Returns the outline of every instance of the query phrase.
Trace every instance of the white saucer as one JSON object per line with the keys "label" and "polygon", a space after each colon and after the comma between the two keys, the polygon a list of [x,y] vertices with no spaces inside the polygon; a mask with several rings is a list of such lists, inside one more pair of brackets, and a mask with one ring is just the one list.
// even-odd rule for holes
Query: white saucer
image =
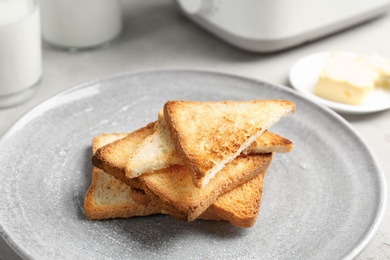
{"label": "white saucer", "polygon": [[[390,109],[390,92],[383,89],[376,89],[368,95],[364,103],[358,106],[344,104],[332,101],[317,96],[312,92],[324,63],[327,58],[332,52],[324,52],[307,56],[297,61],[292,67],[289,74],[289,79],[292,87],[302,93],[308,98],[318,103],[325,105],[339,113],[354,114],[362,114],[376,112]],[[358,54],[348,53],[353,56]]]}

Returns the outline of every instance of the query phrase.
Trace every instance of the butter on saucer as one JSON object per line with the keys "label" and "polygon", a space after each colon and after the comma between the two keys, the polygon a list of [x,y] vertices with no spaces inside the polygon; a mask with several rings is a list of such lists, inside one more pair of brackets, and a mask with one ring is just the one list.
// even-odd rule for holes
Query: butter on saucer
{"label": "butter on saucer", "polygon": [[342,103],[353,105],[361,105],[368,94],[374,90],[376,83],[380,77],[380,73],[360,56],[348,54],[349,53],[334,53],[326,60],[317,83],[314,89],[314,94],[326,99]]}

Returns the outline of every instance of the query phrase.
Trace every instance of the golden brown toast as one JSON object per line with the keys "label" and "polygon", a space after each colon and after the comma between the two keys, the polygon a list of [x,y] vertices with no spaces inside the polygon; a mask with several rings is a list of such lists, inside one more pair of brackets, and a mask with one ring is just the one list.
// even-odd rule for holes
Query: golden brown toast
{"label": "golden brown toast", "polygon": [[[159,118],[156,124],[154,133],[146,137],[138,146],[135,152],[130,155],[126,165],[126,178],[134,178],[140,176],[141,174],[165,168],[177,164],[183,164],[181,160],[170,135],[171,135],[163,116],[159,114]],[[283,153],[290,152],[293,146],[291,141],[276,134],[264,130],[264,133],[255,140],[250,146],[243,150],[243,154],[258,153],[263,153],[274,152]]]}
{"label": "golden brown toast", "polygon": [[[150,199],[142,190],[134,189],[99,169],[94,168],[92,184],[87,193],[85,201],[85,211],[87,216],[91,219],[124,218],[134,216],[142,216],[164,212],[159,206]],[[254,204],[257,204],[257,209],[259,209],[262,189],[262,184],[258,180],[263,178],[264,173],[254,178],[241,186],[219,197],[211,207],[210,207],[197,218],[209,220],[226,220],[235,225],[241,227],[250,227],[255,223],[257,216]],[[129,135],[123,134],[104,134],[93,138],[93,151],[118,139],[122,139]],[[249,186],[249,183],[254,183],[250,186],[254,188],[251,192],[246,187],[247,196],[242,197],[243,187]],[[242,214],[242,208],[252,208],[251,214]]]}
{"label": "golden brown toast", "polygon": [[144,204],[146,203],[138,203],[133,200],[131,194],[131,188],[114,177],[97,168],[93,169],[92,183],[87,192],[84,203],[84,209],[86,216],[90,219],[126,218],[134,216],[145,216],[153,214],[161,213],[161,209],[156,205],[152,203]]}
{"label": "golden brown toast", "polygon": [[139,144],[137,148],[129,157],[126,163],[126,178],[134,178],[140,176],[141,174],[161,169],[177,164],[182,164],[181,160],[178,154],[175,149],[174,145],[170,136],[170,133],[163,118],[160,117],[155,126],[155,132],[148,136]]}
{"label": "golden brown toast", "polygon": [[[149,138],[153,128],[149,125],[130,134],[125,138],[116,141],[97,150],[93,157],[93,164],[121,180],[125,179],[127,184],[134,188],[144,190],[153,199],[151,200],[157,204],[161,204],[166,213],[168,213],[177,218],[182,219],[191,220],[195,218],[207,208],[208,206],[199,207],[197,211],[191,212],[189,208],[185,210],[178,208],[167,200],[163,200],[158,196],[153,196],[155,192],[150,192],[148,186],[142,183],[143,178],[138,178],[128,179],[124,177],[125,173],[124,167],[126,158],[138,149],[137,146],[132,143],[133,138],[137,144],[141,144],[140,138]],[[292,145],[290,141],[272,133],[268,133],[264,135],[264,141],[259,137],[255,147],[262,152],[271,152],[277,150],[289,151],[291,149]],[[219,195],[249,179],[244,179],[242,180],[235,180],[229,189],[224,189],[220,191]],[[162,171],[163,172],[169,172],[173,169],[183,169],[183,167],[175,167],[171,167],[154,172],[155,176]],[[216,197],[210,197],[207,203],[210,205]],[[185,201],[188,204],[179,205],[179,207],[187,207],[184,205],[191,205],[191,202]],[[154,187],[155,191],[159,187],[155,185]],[[151,178],[149,174],[149,183]],[[142,198],[138,202],[142,202]]]}
{"label": "golden brown toast", "polygon": [[[267,132],[268,128],[282,117],[295,111],[295,103],[283,100],[274,100],[260,101],[249,101],[198,102],[186,101],[170,101],[166,103],[157,123],[152,123],[134,132],[119,140],[113,141],[114,136],[106,136],[107,144],[97,150],[92,159],[93,165],[110,174],[94,169],[92,184],[87,194],[85,206],[88,212],[92,212],[101,205],[118,206],[124,201],[136,206],[132,214],[149,214],[136,208],[148,207],[152,213],[168,213],[177,218],[189,221],[199,218],[221,220],[225,219],[238,226],[249,227],[253,225],[259,212],[264,176],[271,162],[273,154],[268,152],[289,152],[293,146],[290,141],[278,136],[281,140],[276,140],[277,135]],[[87,201],[97,201],[100,205],[88,203]],[[133,158],[133,165],[129,164],[129,158]],[[139,173],[135,170],[138,166],[142,169]],[[114,213],[110,210],[109,217],[113,217]],[[110,178],[120,183],[112,182]],[[88,195],[93,197],[88,200]]]}
{"label": "golden brown toast", "polygon": [[[236,226],[243,228],[247,228],[251,227],[255,224],[259,214],[263,189],[265,175],[267,171],[263,171],[262,173],[245,183],[218,197],[216,201],[204,212],[198,217],[199,219],[212,220],[226,220]],[[173,216],[179,219],[185,219],[185,213],[177,211],[175,207],[162,200],[149,189],[146,186],[149,196],[144,192],[137,190],[137,198],[143,201],[139,201],[144,204],[146,200],[149,204],[152,200],[156,204],[162,207],[161,212],[168,214],[174,211]]]}
{"label": "golden brown toast", "polygon": [[262,173],[245,183],[219,197],[206,211],[219,216],[225,219],[229,219],[229,222],[236,226],[243,227],[251,227],[255,224],[259,214],[263,189],[265,175],[267,171],[263,171]]}
{"label": "golden brown toast", "polygon": [[[92,182],[86,194],[84,205],[84,209],[86,216],[90,219],[128,218],[134,216],[144,216],[159,213],[161,212],[160,208],[156,205],[152,203],[143,203],[141,204],[134,201],[132,197],[132,191],[130,187],[114,177],[95,167],[94,167],[92,175]],[[102,135],[93,139],[92,149],[93,153],[99,148],[118,139],[125,138],[128,134],[110,134],[108,135]]]}
{"label": "golden brown toast", "polygon": [[126,178],[125,169],[126,163],[130,155],[136,150],[138,146],[146,137],[150,135],[154,132],[155,121],[129,134],[125,137],[121,139],[115,141],[97,149],[92,158],[92,164],[107,173],[113,176],[118,179],[122,182],[130,185],[130,180]]}
{"label": "golden brown toast", "polygon": [[[244,156],[239,156],[229,163],[203,188],[199,188],[194,185],[191,175],[184,165],[176,165],[154,172],[141,175],[139,178],[150,190],[164,202],[160,205],[164,210],[164,212],[168,213],[177,218],[189,221],[196,219],[210,206],[216,201],[218,197],[261,174],[265,174],[271,162],[272,153],[266,154],[255,154]],[[146,193],[149,189],[144,189]],[[153,194],[147,194],[153,196]]]}
{"label": "golden brown toast", "polygon": [[205,187],[208,182],[228,163],[238,156],[245,149],[249,146],[266,130],[283,117],[295,111],[295,103],[285,100],[255,100],[253,101],[232,101],[210,102],[188,101],[168,101],[164,106],[164,117],[166,121],[177,151],[184,164],[190,172],[194,182],[197,187]]}

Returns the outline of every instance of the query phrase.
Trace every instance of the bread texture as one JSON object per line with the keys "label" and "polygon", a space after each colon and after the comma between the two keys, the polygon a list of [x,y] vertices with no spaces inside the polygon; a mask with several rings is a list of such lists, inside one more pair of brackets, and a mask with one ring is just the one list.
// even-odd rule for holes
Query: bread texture
{"label": "bread texture", "polygon": [[[142,190],[137,188],[133,188],[110,175],[97,168],[94,168],[92,182],[85,199],[85,212],[89,219],[125,218],[135,216],[143,216],[160,213],[168,213],[173,212],[176,218],[185,219],[186,214],[177,210],[151,192],[152,198]],[[224,220],[229,222],[239,227],[246,228],[253,226],[257,218],[254,203],[259,208],[262,189],[262,183],[256,182],[260,187],[254,184],[250,185],[254,190],[246,189],[247,195],[242,197],[243,187],[247,187],[249,183],[253,183],[260,178],[256,177],[244,184],[218,197],[212,205],[199,215],[198,219],[213,220],[219,221]],[[97,136],[93,140],[93,150],[95,151],[100,147],[107,145],[111,147],[110,143],[114,143],[120,147],[122,147],[119,141],[124,139],[129,140],[128,136],[137,139],[134,135],[122,134],[105,134]],[[243,214],[242,208],[253,209],[247,214]],[[122,167],[115,165],[114,170]],[[259,176],[263,176],[265,172],[264,170]],[[167,204],[163,208],[161,204]],[[145,184],[138,184],[139,187]],[[140,130],[135,132],[139,134]],[[144,187],[150,192],[147,187],[143,186]]]}
{"label": "bread texture", "polygon": [[[145,173],[162,169],[177,164],[183,164],[183,163],[177,151],[173,141],[168,127],[163,117],[160,112],[159,118],[156,124],[154,133],[146,137],[138,146],[136,150],[129,157],[126,163],[126,178],[135,178]],[[243,154],[258,153],[267,153],[272,152],[285,153],[290,152],[293,146],[291,141],[274,133],[265,130],[264,133],[257,138],[250,146],[243,150]]]}
{"label": "bread texture", "polygon": [[125,168],[127,178],[134,178],[140,176],[141,174],[165,168],[175,164],[182,164],[181,160],[176,150],[171,138],[169,130],[164,119],[160,117],[155,125],[155,129],[154,133],[148,136],[139,144],[137,150],[131,155],[130,155],[126,163],[126,170]]}
{"label": "bread texture", "polygon": [[[156,204],[150,203],[143,203],[141,204],[134,201],[132,197],[132,190],[129,186],[110,175],[109,175],[102,170],[95,167],[94,166],[92,174],[92,182],[86,194],[84,202],[84,209],[86,216],[90,219],[126,218],[134,216],[143,216],[160,213],[161,209]],[[106,134],[94,138],[93,141],[92,149],[94,153],[99,148],[118,139],[124,138],[128,134]]]}
{"label": "bread texture", "polygon": [[[125,179],[127,184],[134,188],[144,191],[150,198],[140,197],[133,198],[140,203],[144,200],[148,201],[150,199],[156,204],[160,205],[164,213],[168,213],[176,218],[186,220],[192,220],[196,218],[209,206],[215,201],[218,196],[251,179],[254,175],[245,176],[249,171],[248,169],[244,174],[228,184],[220,182],[214,190],[212,185],[207,189],[203,189],[201,201],[206,201],[206,203],[200,202],[201,205],[192,204],[197,200],[184,201],[182,205],[177,202],[181,200],[181,198],[176,197],[176,202],[172,203],[174,199],[168,195],[173,195],[175,187],[171,186],[177,179],[178,173],[184,175],[188,190],[192,189],[193,191],[200,190],[197,186],[191,186],[191,182],[192,178],[187,169],[182,165],[174,165],[170,167],[155,171],[149,174],[143,175],[137,178],[126,178],[125,173],[125,167],[128,155],[129,156],[137,151],[139,146],[132,144],[132,139],[138,145],[142,144],[141,138],[147,139],[153,130],[147,126],[128,135],[124,138],[113,142],[97,150],[92,160],[94,165],[102,169],[121,180]],[[264,152],[273,152],[275,149],[289,151],[292,146],[290,141],[275,134],[270,133],[265,135],[265,140],[254,143],[253,147]],[[165,181],[170,181],[171,185],[170,189],[163,189],[164,182],[160,182],[160,186],[157,178],[165,178]],[[211,196],[206,192],[214,192]],[[158,127],[152,128],[158,131]],[[266,144],[267,148],[261,146]],[[190,193],[186,196],[192,196]],[[178,186],[182,185],[178,182]]]}
{"label": "bread texture", "polygon": [[208,209],[207,211],[219,216],[224,219],[229,219],[230,223],[236,226],[248,228],[253,226],[255,224],[259,214],[260,210],[261,201],[263,192],[264,180],[267,171],[263,171],[262,173],[245,183],[219,197]]}
{"label": "bread texture", "polygon": [[187,221],[191,221],[197,218],[210,206],[216,201],[218,197],[229,191],[250,180],[265,171],[266,171],[271,162],[272,154],[256,154],[238,157],[228,164],[203,188],[196,187],[193,182],[191,175],[186,167],[182,165],[176,165],[157,171],[139,176],[140,180],[155,194],[164,202],[161,206],[165,211],[173,216]]}
{"label": "bread texture", "polygon": [[295,111],[295,103],[285,100],[256,100],[252,101],[232,101],[210,102],[188,101],[168,101],[164,106],[164,116],[171,134],[176,149],[183,163],[187,168],[191,174],[193,181],[197,187],[205,187],[225,165],[233,160],[245,149],[251,145],[262,133],[283,117]]}
{"label": "bread texture", "polygon": [[84,202],[84,209],[86,216],[90,219],[126,218],[136,216],[144,216],[161,213],[161,209],[156,205],[152,203],[138,203],[133,200],[131,194],[131,188],[114,177],[97,168],[93,169],[92,183],[86,194]]}
{"label": "bread texture", "polygon": [[[131,185],[131,180],[127,178],[125,173],[126,163],[129,157],[137,148],[140,143],[148,136],[154,133],[155,122],[153,122],[133,132],[126,135],[125,137],[115,141],[97,149],[92,158],[92,164],[107,173],[108,173],[118,179],[122,182]],[[137,181],[133,181],[133,185],[134,187]]]}
{"label": "bread texture", "polygon": [[268,153],[272,152],[275,153],[286,153],[290,152],[293,148],[293,144],[290,140],[283,137],[277,134],[270,132],[266,130],[257,138],[256,138],[254,142],[248,147],[242,151],[243,154],[247,154]]}

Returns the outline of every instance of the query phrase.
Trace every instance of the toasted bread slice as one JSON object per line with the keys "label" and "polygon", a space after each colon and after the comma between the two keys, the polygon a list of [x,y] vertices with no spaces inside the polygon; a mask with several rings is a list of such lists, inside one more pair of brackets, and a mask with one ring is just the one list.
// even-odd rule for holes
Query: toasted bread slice
{"label": "toasted bread slice", "polygon": [[208,182],[229,162],[236,158],[240,153],[254,142],[261,134],[284,116],[295,111],[295,103],[285,100],[257,100],[253,101],[234,101],[212,102],[182,101],[168,101],[164,106],[164,117],[166,121],[176,148],[184,164],[190,171],[194,182],[197,187],[205,187]]}
{"label": "toasted bread slice", "polygon": [[279,135],[268,131],[269,130],[265,130],[251,145],[242,151],[243,154],[247,154],[268,153],[272,152],[275,153],[287,153],[291,151],[293,147],[293,143],[290,140]]}
{"label": "toasted bread slice", "polygon": [[[93,157],[93,164],[98,167],[104,169],[108,173],[115,176],[121,180],[125,179],[125,182],[134,188],[142,189],[147,192],[147,186],[142,184],[139,178],[127,179],[125,176],[125,172],[126,156],[122,156],[127,153],[127,156],[136,150],[136,146],[132,144],[132,140],[134,137],[135,142],[139,144],[141,143],[139,139],[146,136],[152,132],[148,126],[130,134],[125,138],[118,140],[99,149],[97,151]],[[169,203],[163,203],[158,195],[153,197],[153,191],[152,194],[147,194],[152,197],[152,201],[160,204],[164,204],[165,212],[170,214],[177,218],[189,220],[193,218],[202,211],[189,213],[178,209]],[[290,147],[292,142],[288,141],[288,142],[277,143],[281,146],[285,146]],[[270,152],[276,149],[271,145],[268,148]],[[267,140],[268,144],[273,144],[272,140]],[[258,146],[262,145],[259,141]],[[234,184],[235,185],[239,185],[239,182]],[[291,148],[283,148],[287,150]],[[121,156],[116,155],[117,152]],[[281,149],[278,146],[277,149]],[[227,190],[223,190],[225,193]]]}
{"label": "toasted bread slice", "polygon": [[[272,153],[267,154],[256,154],[245,156],[240,156],[229,163],[211,180],[209,184],[202,188],[199,188],[194,185],[191,175],[185,166],[181,165],[176,165],[154,172],[141,175],[139,178],[146,186],[164,202],[161,206],[165,211],[175,217],[188,221],[194,220],[208,208],[212,204],[216,201],[219,196],[233,189],[257,176],[267,169],[270,164],[272,157]],[[173,206],[176,210],[171,210]]]}
{"label": "toasted bread slice", "polygon": [[[154,203],[148,195],[142,190],[134,189],[99,169],[94,168],[92,184],[87,193],[85,201],[85,211],[87,216],[91,219],[124,218],[134,216],[143,216],[153,214],[166,212],[158,206],[162,203]],[[205,211],[197,218],[208,220],[226,220],[234,225],[245,228],[253,226],[257,218],[263,183],[258,181],[264,177],[264,172],[258,176],[225,194],[221,196]],[[97,148],[126,137],[128,134],[104,134],[93,138],[93,151],[95,152]],[[243,209],[249,209],[245,213]]]}
{"label": "toasted bread slice", "polygon": [[[142,191],[133,189],[112,176],[95,167],[94,166],[92,179],[92,183],[86,194],[84,205],[84,210],[87,217],[92,220],[97,220],[117,218],[127,218],[137,216],[146,216],[155,214],[164,213],[160,206],[152,201],[149,196]],[[236,214],[232,212],[229,214],[225,214],[226,218],[220,216],[212,210],[206,210],[203,214],[199,216],[199,219],[221,221],[223,220],[235,223]],[[141,203],[134,200],[134,195],[138,200],[142,200]],[[251,202],[249,197],[245,201],[249,204]],[[240,224],[238,225],[234,225],[241,227],[248,227]]]}
{"label": "toasted bread slice", "polygon": [[126,176],[125,171],[126,163],[130,155],[136,150],[138,146],[146,137],[150,135],[154,132],[155,122],[153,122],[129,134],[125,137],[121,139],[117,140],[97,149],[92,158],[92,164],[107,173],[113,176],[118,179],[122,182],[131,185],[130,181]]}
{"label": "toasted bread slice", "polygon": [[153,171],[165,168],[171,165],[178,164],[182,164],[181,160],[175,149],[175,147],[171,139],[170,133],[163,119],[159,119],[156,124],[154,133],[146,137],[139,145],[132,155],[130,155],[126,163],[126,178],[134,178],[139,176],[144,173]]}
{"label": "toasted bread slice", "polygon": [[[86,194],[84,205],[84,209],[86,216],[90,219],[128,218],[134,216],[144,216],[159,213],[161,212],[160,207],[152,203],[143,203],[141,204],[134,201],[132,197],[132,191],[130,187],[114,177],[95,167],[94,167],[92,175],[92,182]],[[121,138],[124,138],[128,134],[111,134],[107,135],[104,135],[94,138],[92,147],[94,153],[97,149],[97,148]]]}
{"label": "toasted bread slice", "polygon": [[248,228],[253,226],[255,224],[259,214],[263,190],[264,178],[267,171],[263,171],[262,173],[245,183],[219,197],[207,210],[207,212],[217,215],[224,219],[228,219],[230,223],[236,226]]}
{"label": "toasted bread slice", "polygon": [[[177,164],[183,164],[172,140],[170,132],[163,117],[159,113],[159,119],[155,125],[155,132],[144,139],[139,145],[135,152],[131,154],[126,164],[126,178],[134,178],[139,176],[144,173],[150,172],[165,168]],[[270,132],[266,131],[261,135],[248,147],[243,152],[244,154],[277,152],[282,153],[290,152],[293,146],[291,141],[285,138]]]}
{"label": "toasted bread slice", "polygon": [[144,216],[154,214],[161,213],[161,208],[152,203],[144,204],[146,203],[138,203],[133,200],[131,194],[131,188],[114,177],[95,167],[93,170],[92,183],[86,194],[84,205],[84,209],[86,216],[90,219],[126,218],[134,216]]}

